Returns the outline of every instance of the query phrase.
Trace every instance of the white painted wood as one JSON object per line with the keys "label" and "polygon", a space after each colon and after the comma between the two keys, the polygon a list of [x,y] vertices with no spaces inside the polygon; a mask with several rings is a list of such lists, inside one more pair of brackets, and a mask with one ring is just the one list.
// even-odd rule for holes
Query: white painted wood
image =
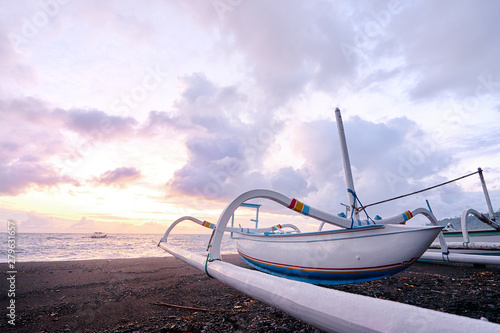
{"label": "white painted wood", "polygon": [[[218,260],[208,263],[207,272],[214,278],[252,297],[277,308],[301,320],[327,332],[409,332],[414,333],[445,332],[500,332],[500,325],[485,321],[440,312],[400,303],[338,291],[301,282],[290,280],[243,268]],[[161,243],[161,247],[176,257],[201,270],[205,270],[205,257],[180,248]]]}
{"label": "white painted wood", "polygon": [[425,260],[438,261],[449,262],[479,264],[491,264],[500,265],[500,256],[494,255],[489,255],[463,254],[451,252],[447,255],[439,252],[433,252],[432,250],[428,250],[422,255],[420,259]]}
{"label": "white painted wood", "polygon": [[[338,132],[340,143],[342,157],[347,188],[355,193],[354,183],[352,173],[350,161],[348,151],[344,128],[340,110],[336,107],[335,113]],[[356,203],[355,198],[353,193],[348,192],[349,204],[350,208],[354,218],[357,218],[358,214],[356,210]]]}

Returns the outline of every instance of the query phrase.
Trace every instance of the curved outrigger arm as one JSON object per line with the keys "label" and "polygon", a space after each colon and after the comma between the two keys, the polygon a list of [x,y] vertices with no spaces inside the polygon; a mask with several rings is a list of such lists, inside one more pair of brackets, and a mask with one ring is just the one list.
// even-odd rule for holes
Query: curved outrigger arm
{"label": "curved outrigger arm", "polygon": [[[292,224],[280,224],[269,227],[257,228],[246,228],[226,227],[225,230],[227,232],[251,232],[258,233],[271,232],[282,229],[287,228],[291,228],[296,232],[300,233],[300,229]],[[172,230],[180,223],[186,221],[191,221],[200,225],[206,227],[210,229],[217,229],[215,224],[211,223],[207,221],[203,221],[191,216],[183,216],[172,223],[167,230],[162,238],[160,239],[159,244],[163,242],[166,243],[169,235]]]}
{"label": "curved outrigger arm", "polygon": [[463,212],[461,218],[461,227],[464,243],[470,243],[470,241],[467,226],[467,219],[469,215],[473,215],[479,219],[481,221],[497,230],[500,230],[500,225],[494,221],[491,220],[483,214],[473,209],[468,209]]}
{"label": "curved outrigger arm", "polygon": [[[295,199],[290,198],[280,193],[269,190],[258,189],[245,192],[228,204],[220,216],[217,223],[217,227],[214,234],[213,244],[210,251],[210,260],[221,260],[220,249],[223,236],[225,231],[232,231],[227,226],[228,221],[238,207],[247,200],[258,198],[262,198],[271,200],[291,209],[315,219],[343,228],[351,228],[354,220],[333,215],[309,206]],[[438,225],[437,220],[431,212],[423,208],[419,208],[411,212],[409,211],[394,217],[377,221],[377,224],[393,224],[404,223],[414,215],[421,214],[427,217],[433,225]],[[443,253],[447,255],[448,248],[441,232],[439,238]]]}

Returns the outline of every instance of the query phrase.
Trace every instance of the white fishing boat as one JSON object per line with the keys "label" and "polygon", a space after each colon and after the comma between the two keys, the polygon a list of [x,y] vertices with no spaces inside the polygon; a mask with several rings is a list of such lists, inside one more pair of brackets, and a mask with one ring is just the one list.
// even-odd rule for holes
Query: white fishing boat
{"label": "white fishing boat", "polygon": [[90,238],[106,238],[107,236],[107,234],[100,232],[94,232]]}
{"label": "white fishing boat", "polygon": [[[412,227],[399,224],[366,224],[366,225],[327,231],[309,232],[275,232],[283,229],[278,226],[274,232],[263,232],[248,230],[234,230],[234,237],[238,252],[244,260],[252,266],[262,271],[287,278],[317,284],[343,284],[373,280],[392,275],[401,271],[408,267],[420,257],[426,250],[425,244],[429,244],[439,233],[442,227]],[[400,222],[405,222],[402,216]]]}
{"label": "white fishing boat", "polygon": [[[382,278],[399,272],[408,267],[423,254],[442,229],[438,224],[431,212],[423,208],[405,212],[390,218],[374,221],[369,218],[362,220],[356,212],[358,199],[354,187],[340,111],[336,109],[336,116],[351,210],[353,214],[349,217],[341,217],[316,209],[297,200],[269,190],[255,190],[244,193],[238,197],[225,208],[216,225],[190,217],[182,217],[171,225],[160,242],[167,242],[170,231],[179,223],[186,220],[214,229],[213,241],[210,245],[208,261],[221,260],[221,242],[225,232],[232,232],[238,252],[250,265],[262,271],[291,279],[317,284],[342,284],[366,281]],[[302,233],[298,227],[289,225],[255,229],[228,227],[227,223],[236,210],[247,201],[258,198],[271,200],[311,218],[341,228],[336,230],[309,232]],[[418,214],[426,216],[434,226],[413,227],[405,225],[406,221]]]}
{"label": "white fishing boat", "polygon": [[[356,213],[349,218],[336,216],[319,210],[276,192],[267,190],[253,190],[240,195],[226,207],[215,224],[188,216],[181,217],[171,224],[157,245],[174,256],[199,269],[204,270],[207,275],[269,305],[274,306],[307,323],[329,332],[449,331],[451,326],[455,332],[468,332],[472,331],[493,332],[498,330],[499,325],[479,320],[449,314],[376,298],[347,293],[317,286],[311,283],[326,284],[347,283],[371,280],[394,274],[404,269],[421,256],[437,235],[443,248],[447,246],[434,216],[428,209],[420,208],[375,222],[370,219],[362,221]],[[276,225],[264,228],[239,228],[226,226],[237,209],[247,201],[255,198],[268,199],[321,222],[338,226],[339,230],[331,231],[301,232],[299,228],[291,224]],[[170,243],[168,237],[177,224],[190,221],[213,230],[207,249],[209,255],[205,257]],[[225,232],[232,232],[238,251],[243,258],[259,270],[251,270],[233,265],[221,260],[221,243]],[[350,203],[352,212],[356,212],[356,198],[339,109],[336,113]],[[434,226],[412,227],[405,225],[406,221],[419,214],[427,217]]]}

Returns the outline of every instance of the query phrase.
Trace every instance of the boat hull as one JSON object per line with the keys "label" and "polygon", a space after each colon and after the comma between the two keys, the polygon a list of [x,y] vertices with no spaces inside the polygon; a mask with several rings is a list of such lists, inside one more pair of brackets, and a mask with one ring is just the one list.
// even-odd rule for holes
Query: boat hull
{"label": "boat hull", "polygon": [[412,227],[401,225],[385,225],[323,232],[277,235],[251,234],[240,233],[234,236],[238,252],[244,260],[252,266],[262,271],[287,278],[317,284],[344,284],[374,280],[395,274],[407,268],[421,256],[440,231],[442,227]]}

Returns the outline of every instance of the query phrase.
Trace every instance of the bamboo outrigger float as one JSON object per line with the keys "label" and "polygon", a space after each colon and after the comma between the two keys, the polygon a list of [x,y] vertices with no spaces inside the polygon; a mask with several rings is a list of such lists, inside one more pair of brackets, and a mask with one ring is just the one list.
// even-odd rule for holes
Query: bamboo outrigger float
{"label": "bamboo outrigger float", "polygon": [[[473,330],[488,331],[498,330],[499,326],[491,323],[443,313],[394,302],[356,295],[316,286],[313,284],[340,284],[367,281],[382,278],[396,273],[408,267],[421,256],[437,236],[443,248],[447,247],[434,215],[428,209],[420,208],[389,218],[374,221],[369,218],[361,220],[356,212],[357,197],[354,188],[340,112],[337,108],[336,115],[351,209],[351,217],[340,217],[314,208],[277,192],[266,190],[253,190],[241,194],[226,207],[215,224],[188,216],[179,218],[168,229],[158,245],[171,254],[226,284],[268,304],[275,306],[288,313],[325,331],[361,331],[365,332],[396,331],[441,330],[453,327],[462,332]],[[271,200],[306,216],[342,228],[337,230],[309,232],[302,233],[295,225],[287,224],[255,229],[228,227],[228,221],[241,204],[256,198]],[[213,230],[206,258],[170,244],[167,237],[180,222],[190,221]],[[239,253],[246,262],[264,273],[247,269],[223,262],[221,256],[221,243],[225,232],[232,232]],[[434,226],[412,227],[405,224],[407,220],[418,214],[427,217]],[[433,324],[424,329],[428,322]]]}

